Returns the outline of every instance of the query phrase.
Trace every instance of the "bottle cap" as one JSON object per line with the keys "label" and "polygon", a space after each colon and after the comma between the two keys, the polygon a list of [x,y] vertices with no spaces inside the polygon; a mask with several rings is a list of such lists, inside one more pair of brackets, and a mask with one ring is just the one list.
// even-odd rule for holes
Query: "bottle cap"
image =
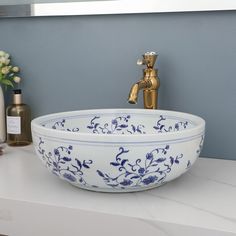
{"label": "bottle cap", "polygon": [[13,90],[13,104],[22,104],[22,98],[21,89],[17,89]]}
{"label": "bottle cap", "polygon": [[16,89],[12,91],[15,93],[13,94],[21,94],[21,89]]}

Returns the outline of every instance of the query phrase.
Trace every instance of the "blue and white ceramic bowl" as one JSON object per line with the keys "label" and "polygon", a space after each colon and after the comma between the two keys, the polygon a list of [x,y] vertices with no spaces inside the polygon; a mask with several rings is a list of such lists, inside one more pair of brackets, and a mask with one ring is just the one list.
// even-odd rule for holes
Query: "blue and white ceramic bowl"
{"label": "blue and white ceramic bowl", "polygon": [[201,118],[194,115],[178,112],[162,110],[128,109],[102,109],[98,110],[84,110],[60,113],[43,116],[37,118],[32,121],[32,133],[34,146],[37,154],[49,171],[72,184],[78,187],[90,190],[108,192],[127,192],[138,191],[153,188],[161,185],[176,178],[188,170],[195,161],[199,155],[203,145],[205,126],[205,121]]}

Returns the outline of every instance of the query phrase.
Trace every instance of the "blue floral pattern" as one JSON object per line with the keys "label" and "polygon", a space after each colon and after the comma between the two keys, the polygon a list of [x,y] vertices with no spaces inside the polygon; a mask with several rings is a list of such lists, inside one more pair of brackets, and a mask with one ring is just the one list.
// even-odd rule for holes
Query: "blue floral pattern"
{"label": "blue floral pattern", "polygon": [[[124,116],[119,116],[114,118],[109,122],[102,122],[100,116],[94,116],[90,121],[90,122],[86,127],[87,129],[92,131],[93,133],[100,134],[146,134],[146,127],[142,124],[137,124],[131,123],[131,115],[122,115]],[[187,121],[176,121],[172,124],[169,123],[170,119],[165,118],[162,114],[156,123],[155,125],[151,126],[156,132],[161,133],[169,132],[178,131],[188,128],[188,126],[191,124]],[[65,131],[74,132],[79,132],[81,128],[77,127],[73,127],[73,128],[66,127],[66,120],[67,119],[63,118],[62,119],[55,122],[54,123],[51,127],[53,129],[61,130]]]}
{"label": "blue floral pattern", "polygon": [[[115,143],[115,139],[109,140],[100,140],[92,139],[92,141],[82,138],[77,139],[77,135],[70,135],[71,139],[64,139],[61,132],[51,137],[36,130],[34,141],[37,152],[46,166],[51,172],[74,185],[87,189],[109,192],[136,191],[152,188],[160,185],[178,176],[188,170],[192,166],[203,147],[204,135],[203,131],[190,137],[180,137],[173,140],[163,141],[158,139],[153,141],[145,140],[145,135],[143,141],[138,141],[136,146],[136,141],[125,139]],[[55,118],[48,121],[43,121],[43,125],[48,128],[73,132],[81,132],[86,133],[103,134],[144,134],[149,131],[152,135],[160,133],[180,131],[196,125],[193,121],[181,118],[161,115],[155,117],[154,121],[149,115],[144,127],[143,120],[126,113],[122,115],[110,116],[96,115],[91,115],[73,116],[67,117]],[[76,127],[79,122],[80,128]]]}
{"label": "blue floral pattern", "polygon": [[188,121],[183,121],[185,122],[181,121],[177,122],[173,125],[169,125],[167,126],[162,122],[166,120],[166,118],[165,118],[161,115],[160,114],[160,119],[158,120],[156,125],[152,127],[159,133],[175,131],[178,131],[184,129],[186,129],[188,127],[189,123]]}
{"label": "blue floral pattern", "polygon": [[84,160],[82,161],[77,158],[75,158],[75,164],[70,156],[73,150],[73,146],[71,145],[70,145],[66,147],[64,146],[60,146],[54,149],[53,152],[46,152],[44,148],[43,147],[44,142],[41,137],[39,139],[38,148],[38,152],[41,156],[42,160],[46,163],[47,168],[51,170],[55,175],[60,176],[61,176],[66,180],[72,183],[76,183],[77,182],[81,184],[82,185],[86,186],[87,184],[84,178],[84,174],[83,170],[85,169],[89,169],[91,164],[94,162],[91,160],[87,160],[89,161]]}
{"label": "blue floral pattern", "polygon": [[202,150],[203,146],[204,139],[204,135],[202,135],[201,138],[199,145],[199,147],[196,152],[198,154],[200,154]]}
{"label": "blue floral pattern", "polygon": [[186,168],[186,170],[190,169],[192,165],[190,160],[188,160]]}
{"label": "blue floral pattern", "polygon": [[79,128],[77,127],[71,129],[67,128],[65,128],[65,126],[66,120],[64,119],[61,120],[56,122],[52,125],[52,129],[63,130],[71,132],[79,132]]}
{"label": "blue floral pattern", "polygon": [[112,176],[99,170],[97,170],[98,175],[103,178],[104,181],[107,186],[120,189],[123,189],[128,186],[129,187],[136,188],[140,187],[147,186],[154,184],[158,185],[163,183],[168,173],[170,173],[174,165],[178,165],[180,163],[180,159],[183,158],[183,154],[180,154],[175,157],[167,154],[170,149],[170,145],[166,145],[165,147],[160,147],[153,150],[147,153],[145,158],[139,158],[132,164],[128,159],[123,156],[130,152],[123,147],[119,147],[119,153],[117,154],[114,162],[110,162],[110,165],[114,167],[120,173],[116,176]]}
{"label": "blue floral pattern", "polygon": [[125,115],[127,116],[120,116],[113,119],[112,119],[110,123],[100,124],[100,121],[99,123],[100,116],[95,116],[92,120],[91,118],[90,124],[86,127],[91,130],[92,130],[93,133],[100,134],[100,133],[105,134],[116,134],[118,133],[123,134],[127,133],[128,134],[134,134],[136,133],[145,134],[145,131],[143,131],[144,125],[140,124],[136,125],[132,124],[129,124],[129,119],[132,117],[129,115]]}

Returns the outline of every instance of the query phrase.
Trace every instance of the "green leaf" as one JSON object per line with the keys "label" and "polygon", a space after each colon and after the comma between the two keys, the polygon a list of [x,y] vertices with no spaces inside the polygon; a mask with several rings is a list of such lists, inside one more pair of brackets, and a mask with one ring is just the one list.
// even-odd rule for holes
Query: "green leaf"
{"label": "green leaf", "polygon": [[14,87],[13,83],[9,80],[4,79],[0,81],[2,82],[1,83],[8,86]]}

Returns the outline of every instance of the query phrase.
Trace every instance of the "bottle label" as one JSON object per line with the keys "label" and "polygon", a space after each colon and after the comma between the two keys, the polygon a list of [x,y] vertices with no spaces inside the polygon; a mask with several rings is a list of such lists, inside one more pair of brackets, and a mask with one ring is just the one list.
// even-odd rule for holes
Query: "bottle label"
{"label": "bottle label", "polygon": [[17,116],[7,116],[7,133],[10,134],[21,134],[21,117]]}

